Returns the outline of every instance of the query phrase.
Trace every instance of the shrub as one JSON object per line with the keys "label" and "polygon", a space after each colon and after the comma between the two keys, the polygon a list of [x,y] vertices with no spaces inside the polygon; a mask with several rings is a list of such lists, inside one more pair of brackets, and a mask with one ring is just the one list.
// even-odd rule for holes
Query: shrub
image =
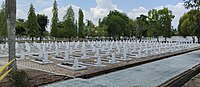
{"label": "shrub", "polygon": [[14,86],[19,87],[27,87],[28,83],[28,76],[26,72],[22,70],[14,70],[16,71],[12,71],[11,74],[11,80]]}

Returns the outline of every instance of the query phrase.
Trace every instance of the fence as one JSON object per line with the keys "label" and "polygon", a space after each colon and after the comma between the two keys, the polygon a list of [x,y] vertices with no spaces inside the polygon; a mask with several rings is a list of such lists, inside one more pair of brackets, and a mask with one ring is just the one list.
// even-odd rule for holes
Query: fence
{"label": "fence", "polygon": [[13,60],[4,65],[1,69],[0,67],[0,81],[1,81],[6,77],[9,72],[12,72],[10,71],[14,68],[7,69],[9,65],[10,66],[15,60],[14,58]]}

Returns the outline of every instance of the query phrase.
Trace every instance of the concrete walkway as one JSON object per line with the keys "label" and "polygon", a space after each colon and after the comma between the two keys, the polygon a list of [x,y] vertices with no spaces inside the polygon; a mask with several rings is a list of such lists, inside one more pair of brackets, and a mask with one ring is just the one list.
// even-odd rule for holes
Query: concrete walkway
{"label": "concrete walkway", "polygon": [[162,60],[146,64],[119,71],[96,77],[89,79],[80,79],[80,78],[64,81],[44,86],[46,87],[154,87],[162,83],[179,74],[185,71],[186,70],[191,68],[196,65],[200,63],[200,51],[195,51],[190,53],[189,53]]}

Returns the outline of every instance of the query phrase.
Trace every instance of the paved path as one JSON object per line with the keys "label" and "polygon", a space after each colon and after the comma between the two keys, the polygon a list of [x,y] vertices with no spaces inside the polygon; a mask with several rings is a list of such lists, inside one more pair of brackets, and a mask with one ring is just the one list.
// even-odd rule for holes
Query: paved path
{"label": "paved path", "polygon": [[69,80],[48,85],[45,87],[153,87],[158,85],[181,73],[186,70],[191,68],[196,65],[200,63],[200,51],[196,51],[189,53],[162,60],[146,64],[123,70],[96,77],[89,79],[80,79],[80,78]]}

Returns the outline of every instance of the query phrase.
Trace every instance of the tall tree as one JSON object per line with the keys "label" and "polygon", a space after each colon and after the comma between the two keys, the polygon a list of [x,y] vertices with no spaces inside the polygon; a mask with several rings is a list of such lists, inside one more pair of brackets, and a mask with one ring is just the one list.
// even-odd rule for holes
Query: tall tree
{"label": "tall tree", "polygon": [[172,27],[171,23],[175,16],[171,13],[173,12],[168,9],[168,8],[164,8],[158,11],[158,12],[160,16],[160,21],[159,21],[161,25],[162,32],[161,32],[163,37],[165,37],[165,43],[167,40],[167,38],[171,37],[172,33]]}
{"label": "tall tree", "polygon": [[184,37],[191,36],[189,35],[193,32],[189,32],[193,30],[191,29],[192,27],[188,24],[190,24],[189,17],[189,15],[187,14],[185,14],[180,18],[178,28],[179,34],[183,36]]}
{"label": "tall tree", "polygon": [[0,30],[0,42],[1,42],[4,40],[2,39],[7,37],[7,28],[6,15],[5,3],[3,3],[0,10],[0,27],[1,25]]}
{"label": "tall tree", "polygon": [[149,28],[149,25],[147,19],[148,17],[147,16],[142,14],[143,15],[139,15],[141,16],[136,18],[136,25],[137,23],[136,28],[135,34],[136,32],[135,36],[141,41],[142,36],[147,37],[147,32]]}
{"label": "tall tree", "polygon": [[200,31],[200,15],[199,17],[200,13],[200,0],[184,0],[184,5],[186,9],[191,9],[190,13],[189,11],[190,18],[189,18],[191,22],[192,20],[192,24],[194,25],[194,34],[197,38],[198,39],[198,43],[200,43],[200,33],[199,35]]}
{"label": "tall tree", "polygon": [[95,36],[96,30],[95,31],[95,26],[91,20],[86,20],[86,28],[84,32],[84,33],[87,37],[90,36]]}
{"label": "tall tree", "polygon": [[79,34],[78,23],[76,19],[75,26],[76,37],[79,37]]}
{"label": "tall tree", "polygon": [[159,37],[161,34],[160,24],[159,19],[160,21],[159,17],[160,19],[158,12],[158,10],[154,9],[153,9],[149,11],[148,14],[149,26],[148,35],[149,37],[153,37],[157,38],[158,43],[159,41]]}
{"label": "tall tree", "polygon": [[27,29],[28,27],[27,32],[30,38],[31,37],[33,42],[34,38],[34,37],[38,37],[40,35],[38,34],[39,32],[40,27],[37,21],[37,17],[35,13],[35,8],[34,10],[33,4],[31,4],[29,10],[28,14],[27,27]]}
{"label": "tall tree", "polygon": [[23,19],[17,19],[16,24],[16,35],[20,37],[27,35],[26,32],[25,20]]}
{"label": "tall tree", "polygon": [[64,27],[63,22],[58,22],[58,29],[59,27],[58,32],[58,38],[64,38],[66,34],[64,32]]}
{"label": "tall tree", "polygon": [[59,29],[58,24],[59,19],[58,16],[58,5],[56,0],[54,0],[53,8],[52,13],[53,11],[52,23],[51,27],[51,31],[50,35],[54,37],[58,37],[59,33],[58,35],[59,30],[57,29]]}
{"label": "tall tree", "polygon": [[79,38],[85,38],[84,33],[84,24],[83,19],[84,21],[84,15],[82,10],[80,8],[79,10],[79,14],[78,25],[79,31],[78,29],[78,34]]}
{"label": "tall tree", "polygon": [[199,44],[200,42],[200,15],[199,17],[200,13],[200,10],[191,10],[187,13],[189,14],[189,19],[191,24],[189,25],[193,26],[193,35],[197,37],[198,41]]}
{"label": "tall tree", "polygon": [[64,33],[67,35],[64,37],[73,38],[71,37],[76,37],[76,31],[75,26],[76,28],[75,21],[75,14],[72,8],[72,7],[71,5],[68,9],[66,14],[63,19],[64,19]]}
{"label": "tall tree", "polygon": [[122,36],[131,36],[132,32],[131,34],[132,30],[131,21],[132,21],[126,14],[122,13],[118,12],[120,11],[115,10],[114,11],[110,11],[110,13],[105,17],[104,18],[102,22],[102,26],[105,25],[107,26],[107,30],[108,34],[110,37],[114,37],[114,39],[119,39],[121,35]]}
{"label": "tall tree", "polygon": [[40,41],[42,41],[42,39],[46,34],[45,33],[47,32],[46,29],[47,26],[49,21],[47,16],[43,15],[45,14],[42,15],[38,14],[37,17],[37,21],[40,27],[39,32]]}
{"label": "tall tree", "polygon": [[[7,23],[8,37],[9,51],[9,61],[11,61],[16,58],[15,42],[15,33],[16,19],[16,0],[6,0],[6,11]],[[13,67],[13,70],[16,70],[17,68],[16,60],[15,60],[10,67],[10,68]]]}
{"label": "tall tree", "polygon": [[101,19],[99,19],[98,22],[97,32],[97,36],[100,36],[98,37],[102,36],[106,36],[107,34],[107,30],[106,32],[107,26],[106,25],[102,25]]}

